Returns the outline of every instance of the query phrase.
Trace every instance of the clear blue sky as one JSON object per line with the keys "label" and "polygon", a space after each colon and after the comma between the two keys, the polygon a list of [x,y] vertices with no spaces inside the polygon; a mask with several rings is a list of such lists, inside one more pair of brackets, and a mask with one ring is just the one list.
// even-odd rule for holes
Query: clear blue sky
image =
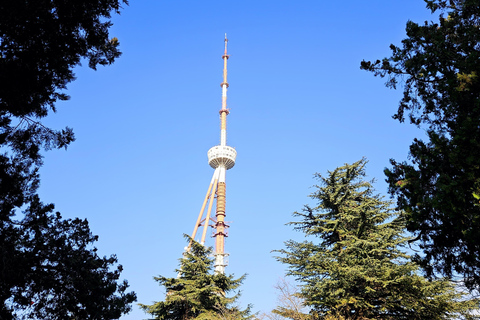
{"label": "clear blue sky", "polygon": [[[92,231],[101,237],[97,245],[101,254],[116,254],[124,268],[123,276],[137,293],[139,302],[147,304],[164,299],[164,293],[152,277],[158,275],[173,276],[185,244],[183,234],[191,232],[213,172],[207,163],[206,151],[220,142],[218,113],[221,103],[223,36],[227,32],[229,40],[229,77],[228,106],[231,110],[228,120],[228,144],[236,148],[238,154],[236,166],[227,173],[227,221],[231,221],[230,235],[225,244],[231,259],[226,271],[237,276],[248,273],[241,300],[241,305],[254,304],[254,311],[268,311],[275,307],[276,295],[273,286],[284,275],[285,267],[274,260],[271,250],[282,248],[284,240],[303,238],[284,224],[292,220],[291,213],[308,204],[315,171],[322,173],[365,156],[370,160],[367,169],[370,178],[377,178],[377,190],[384,195],[386,191],[383,172],[390,158],[407,159],[408,146],[415,136],[421,137],[423,132],[408,124],[401,124],[390,118],[396,110],[401,92],[385,88],[381,80],[358,68],[362,59],[372,60],[388,56],[390,43],[398,44],[405,36],[405,23],[410,19],[417,22],[432,19],[422,0],[322,1],[173,1],[131,0],[119,16],[115,16],[111,34],[119,38],[123,54],[114,65],[94,71],[85,66],[76,70],[77,80],[67,87],[72,100],[57,104],[58,112],[44,121],[55,128],[74,127],[77,140],[66,151],[48,151],[41,172],[42,182],[40,192],[44,202],[53,202],[64,217],[80,217],[89,219]],[[137,306],[123,320],[143,319],[147,317]]]}

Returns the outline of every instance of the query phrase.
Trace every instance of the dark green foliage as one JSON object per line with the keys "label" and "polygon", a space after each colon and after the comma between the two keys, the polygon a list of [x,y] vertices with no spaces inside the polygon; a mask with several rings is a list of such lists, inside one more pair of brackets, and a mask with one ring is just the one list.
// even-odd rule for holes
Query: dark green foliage
{"label": "dark green foliage", "polygon": [[191,252],[185,252],[183,257],[180,260],[180,267],[176,271],[180,275],[176,278],[156,277],[154,279],[164,286],[167,293],[165,301],[156,302],[152,305],[148,305],[140,304],[143,310],[152,315],[154,319],[169,320],[186,320],[195,319],[199,320],[218,319],[232,320],[249,319],[250,308],[243,310],[238,309],[236,306],[232,306],[239,297],[239,292],[231,297],[226,296],[230,293],[235,291],[241,284],[245,277],[243,276],[238,279],[234,279],[232,275],[228,275],[212,272],[214,262],[211,257],[212,249],[204,246],[192,240]]}
{"label": "dark green foliage", "polygon": [[445,1],[433,0],[425,2],[432,12],[441,11],[439,22],[426,22],[422,25],[409,21],[406,28],[407,38],[402,41],[402,47],[391,45],[392,56],[376,62],[362,62],[361,68],[374,72],[376,76],[388,77],[387,86],[395,88],[399,82],[403,86],[404,94],[394,118],[403,121],[407,114],[411,122],[425,129],[428,137],[426,142],[416,138],[410,148],[410,162],[399,162],[391,160],[392,167],[386,170],[389,192],[398,198],[398,207],[405,212],[408,230],[414,232],[425,255],[416,256],[430,276],[437,271],[449,277],[460,274],[471,289],[480,288],[480,213],[479,200],[480,191],[480,80],[480,2],[476,0],[455,0]]}
{"label": "dark green foliage", "polygon": [[3,223],[2,236],[8,236],[7,246],[2,248],[1,279],[3,285],[1,291],[3,304],[0,313],[0,319],[19,319],[23,316],[36,319],[118,319],[121,315],[130,311],[132,302],[136,300],[135,294],[126,292],[127,282],[117,283],[122,269],[120,265],[116,266],[117,260],[115,256],[107,257],[99,257],[92,245],[98,238],[90,233],[87,220],[63,220],[59,213],[52,214],[53,205],[43,205],[35,195],[25,211],[25,218],[17,225]]}
{"label": "dark green foliage", "polygon": [[[4,155],[0,156],[0,319],[59,319],[116,319],[130,310],[131,303],[136,299],[135,294],[126,292],[127,282],[118,283],[121,267],[116,265],[117,260],[115,256],[99,258],[92,244],[98,239],[90,233],[87,220],[73,219],[62,219],[59,213],[53,213],[53,205],[43,205],[36,194],[36,189],[39,183],[36,169],[32,169],[31,160],[25,160],[18,156],[11,159]],[[24,208],[21,213],[18,208]]]}
{"label": "dark green foliage", "polygon": [[44,127],[36,120],[45,117],[50,110],[55,111],[55,103],[58,99],[65,100],[69,98],[64,91],[68,83],[75,79],[73,68],[80,63],[82,58],[88,59],[89,66],[95,69],[97,65],[109,65],[121,54],[118,49],[119,41],[115,38],[109,39],[109,28],[112,24],[109,19],[112,11],[119,13],[121,3],[127,1],[113,0],[39,0],[35,1],[17,0],[15,1],[1,1],[0,7],[0,146],[9,146],[38,161],[40,147],[66,147],[74,138],[73,133],[68,126],[65,130],[57,131]]}
{"label": "dark green foliage", "polygon": [[45,127],[40,121],[50,110],[55,111],[55,101],[69,99],[63,91],[68,83],[74,79],[73,68],[84,58],[88,59],[90,67],[111,64],[120,54],[117,40],[108,38],[110,12],[119,12],[121,0],[16,0],[0,2],[0,319],[116,319],[130,310],[135,294],[126,292],[127,282],[118,282],[121,270],[115,256],[100,258],[92,245],[98,238],[90,233],[87,220],[75,219],[62,219],[59,213],[53,213],[54,205],[41,203],[37,194],[39,183],[38,170],[42,163],[42,150],[67,147],[75,138],[70,128],[58,131]]}
{"label": "dark green foliage", "polygon": [[418,274],[418,267],[401,248],[410,240],[403,235],[404,229],[403,218],[390,208],[390,202],[384,201],[375,191],[370,182],[365,181],[365,159],[352,164],[340,167],[329,173],[326,177],[316,174],[321,183],[310,197],[318,201],[317,207],[306,206],[303,212],[295,212],[294,216],[302,220],[290,223],[295,229],[304,233],[311,241],[298,242],[291,240],[286,242],[286,249],[277,251],[283,255],[276,259],[288,265],[288,275],[294,276],[300,283],[301,295],[305,300],[305,304],[311,307],[311,319],[454,319],[461,316],[469,319],[468,311],[478,306],[477,300],[465,300],[463,295],[455,291],[453,284],[446,280],[429,281]]}
{"label": "dark green foliage", "polygon": [[14,1],[3,1],[0,5],[0,84],[0,109],[18,117],[25,116],[45,117],[50,108],[54,108],[54,104],[57,99],[68,99],[66,95],[57,90],[65,89],[67,84],[75,78],[71,68],[79,64],[81,58],[87,58],[91,68],[112,63],[120,54],[117,48],[119,41],[109,39],[110,16],[112,11],[119,12],[121,0],[39,0],[35,1],[18,0]]}

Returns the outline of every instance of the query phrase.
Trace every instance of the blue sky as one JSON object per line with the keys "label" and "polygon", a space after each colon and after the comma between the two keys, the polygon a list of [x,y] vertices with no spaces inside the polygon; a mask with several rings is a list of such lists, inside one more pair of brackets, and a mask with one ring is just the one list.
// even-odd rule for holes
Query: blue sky
{"label": "blue sky", "polygon": [[[114,65],[94,71],[85,66],[76,69],[77,80],[67,87],[72,100],[57,104],[58,112],[44,120],[46,124],[56,128],[73,127],[77,140],[65,151],[50,151],[46,153],[40,192],[44,202],[53,202],[64,217],[88,218],[93,233],[101,236],[97,246],[102,255],[116,254],[124,268],[123,276],[138,295],[138,302],[147,304],[164,299],[164,293],[152,277],[158,275],[173,276],[185,244],[183,234],[191,232],[213,172],[207,162],[206,151],[219,142],[219,110],[221,106],[222,57],[224,32],[228,34],[229,48],[228,135],[228,144],[238,151],[236,166],[227,172],[227,219],[231,226],[225,249],[231,254],[227,272],[238,276],[247,273],[240,304],[253,303],[255,311],[266,312],[275,307],[276,295],[273,286],[285,274],[285,267],[274,260],[271,250],[283,248],[283,242],[289,239],[301,240],[303,236],[284,224],[292,220],[291,213],[309,202],[314,172],[324,172],[367,156],[369,178],[377,178],[376,187],[380,193],[386,194],[383,172],[390,158],[405,160],[412,137],[421,137],[423,132],[408,124],[400,124],[391,118],[397,107],[401,92],[384,88],[384,81],[358,68],[362,59],[373,60],[388,56],[390,43],[398,44],[405,36],[405,24],[408,19],[419,22],[432,18],[421,0],[325,1],[174,1],[132,0],[119,16],[114,17],[111,35],[119,38],[123,54]],[[123,320],[143,319],[147,317],[137,306]]]}

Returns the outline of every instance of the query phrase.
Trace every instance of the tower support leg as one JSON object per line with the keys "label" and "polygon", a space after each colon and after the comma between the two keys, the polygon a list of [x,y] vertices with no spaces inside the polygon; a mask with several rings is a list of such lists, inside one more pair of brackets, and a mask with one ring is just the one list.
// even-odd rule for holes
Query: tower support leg
{"label": "tower support leg", "polygon": [[210,197],[210,201],[208,205],[208,208],[204,224],[204,226],[200,243],[204,246],[207,231],[210,220],[212,205],[213,207],[213,202],[216,191],[216,190],[218,183],[218,169],[216,169],[214,173],[214,179],[212,191]]}

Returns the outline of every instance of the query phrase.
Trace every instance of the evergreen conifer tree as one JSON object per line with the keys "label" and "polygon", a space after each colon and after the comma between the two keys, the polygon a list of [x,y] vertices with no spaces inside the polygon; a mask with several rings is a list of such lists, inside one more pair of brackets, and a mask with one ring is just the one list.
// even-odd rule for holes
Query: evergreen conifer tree
{"label": "evergreen conifer tree", "polygon": [[479,305],[477,300],[467,298],[456,290],[454,285],[446,279],[430,281],[419,274],[418,267],[402,249],[409,239],[404,234],[404,220],[390,207],[391,203],[383,200],[375,191],[370,182],[364,180],[366,159],[351,164],[347,164],[328,173],[326,177],[316,174],[321,183],[310,197],[318,201],[318,206],[312,207],[306,206],[303,212],[295,212],[294,217],[301,217],[300,221],[290,223],[295,229],[304,233],[311,241],[298,242],[291,240],[286,242],[286,249],[280,250],[281,255],[278,260],[288,265],[288,273],[301,282],[301,294],[305,300],[306,305],[310,306],[312,319],[429,319],[477,319],[471,311]]}
{"label": "evergreen conifer tree", "polygon": [[243,311],[234,305],[240,294],[236,292],[231,298],[226,295],[235,291],[243,282],[245,275],[235,280],[233,275],[227,275],[220,273],[213,273],[213,259],[211,258],[212,248],[205,247],[192,239],[190,252],[185,252],[180,261],[180,267],[176,271],[179,276],[175,278],[168,278],[161,276],[153,278],[166,288],[166,299],[150,305],[139,304],[141,308],[155,319],[166,320],[237,320],[250,318],[250,306]]}
{"label": "evergreen conifer tree", "polygon": [[403,89],[403,94],[394,118],[402,122],[406,119],[420,127],[427,135],[414,139],[409,149],[409,161],[391,160],[391,167],[385,170],[389,185],[389,192],[398,199],[397,206],[405,213],[407,229],[415,235],[422,254],[415,257],[429,275],[442,274],[448,277],[462,276],[465,284],[471,289],[480,290],[480,239],[478,231],[480,227],[480,95],[480,2],[476,0],[424,0],[427,8],[433,13],[439,14],[438,19],[417,23],[409,20],[406,25],[406,38],[398,45],[391,45],[392,55],[380,60],[362,62],[361,68],[373,72],[376,76],[385,77],[387,87]]}
{"label": "evergreen conifer tree", "polygon": [[38,194],[40,182],[39,170],[43,163],[44,150],[66,148],[75,139],[71,128],[59,130],[47,126],[42,120],[57,110],[56,101],[69,99],[66,93],[67,85],[75,79],[73,69],[85,59],[93,70],[98,66],[112,64],[120,55],[118,39],[109,36],[112,14],[118,13],[126,1],[118,0],[16,0],[0,2],[0,316],[0,320],[37,319],[60,320],[68,319],[97,320],[117,319],[130,311],[132,302],[136,301],[135,293],[127,291],[128,283],[120,280],[122,268],[117,262],[117,256],[101,257],[94,246],[98,238],[91,233],[87,219],[64,219],[59,212],[54,212],[54,204],[43,204]]}

